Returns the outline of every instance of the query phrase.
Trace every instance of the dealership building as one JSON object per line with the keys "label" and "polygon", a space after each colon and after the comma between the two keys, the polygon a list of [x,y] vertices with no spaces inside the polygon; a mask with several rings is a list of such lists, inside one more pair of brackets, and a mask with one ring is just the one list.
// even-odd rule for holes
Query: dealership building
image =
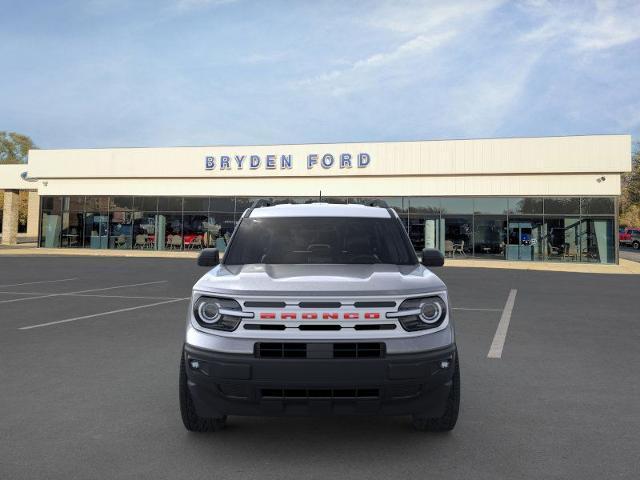
{"label": "dealership building", "polygon": [[213,245],[223,251],[243,211],[257,198],[269,199],[274,203],[368,203],[380,199],[396,210],[417,251],[427,247],[439,248],[447,257],[508,260],[617,263],[617,215],[622,173],[631,169],[631,139],[629,135],[593,135],[587,136],[292,145],[32,150],[26,165],[0,165],[0,189],[4,190],[2,243],[14,243],[18,226],[18,195],[21,190],[29,191],[26,231],[36,237],[40,248],[194,250]]}

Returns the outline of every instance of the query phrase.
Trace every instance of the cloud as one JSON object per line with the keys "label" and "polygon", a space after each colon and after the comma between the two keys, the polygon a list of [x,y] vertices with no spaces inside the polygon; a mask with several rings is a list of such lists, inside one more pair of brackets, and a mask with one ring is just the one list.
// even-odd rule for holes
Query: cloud
{"label": "cloud", "polygon": [[252,65],[253,64],[267,64],[280,62],[285,60],[289,56],[289,52],[285,51],[273,51],[271,52],[255,52],[240,58],[239,61],[240,63]]}
{"label": "cloud", "polygon": [[[383,47],[368,56],[354,60],[339,68],[296,82],[295,86],[325,92],[337,96],[364,90],[373,86],[406,84],[407,79],[415,79],[418,71],[424,74],[423,66],[427,60],[452,41],[465,34],[471,24],[479,22],[485,14],[501,4],[502,0],[478,2],[468,0],[449,4],[443,4],[435,1],[385,2],[371,12],[364,22],[375,32],[393,36],[387,41],[383,41]],[[346,63],[341,59],[340,64]]]}
{"label": "cloud", "polygon": [[339,95],[363,89],[373,84],[377,84],[381,77],[388,73],[382,70],[388,69],[399,68],[399,64],[404,63],[438,48],[454,37],[455,33],[451,31],[430,35],[419,35],[401,44],[388,52],[381,52],[353,62],[344,68],[331,71],[312,78],[305,79],[299,82],[297,86],[328,90],[332,95]]}
{"label": "cloud", "polygon": [[239,0],[175,0],[175,5],[174,5],[177,10],[186,11],[208,7],[219,6],[234,3]]}
{"label": "cloud", "polygon": [[394,32],[413,35],[431,32],[443,27],[449,28],[453,26],[462,27],[461,20],[482,16],[503,4],[505,0],[458,0],[454,2],[444,2],[432,0],[426,1],[405,1],[401,2],[397,1],[386,1],[373,11],[368,20],[369,24],[375,27],[384,29]]}
{"label": "cloud", "polygon": [[537,0],[521,3],[522,7],[527,14],[541,21],[540,25],[533,30],[521,36],[521,40],[527,42],[562,42],[572,46],[577,52],[600,51],[628,44],[640,39],[640,28],[638,28],[638,18],[640,18],[640,2],[634,1],[621,5],[615,1],[597,1],[594,7],[566,2],[553,2]]}
{"label": "cloud", "polygon": [[483,66],[474,71],[472,76],[459,84],[453,87],[442,110],[446,113],[440,117],[442,123],[468,137],[492,136],[505,126],[505,121],[513,115],[515,107],[520,101],[527,88],[528,83],[542,55],[542,52],[510,52],[493,65]]}

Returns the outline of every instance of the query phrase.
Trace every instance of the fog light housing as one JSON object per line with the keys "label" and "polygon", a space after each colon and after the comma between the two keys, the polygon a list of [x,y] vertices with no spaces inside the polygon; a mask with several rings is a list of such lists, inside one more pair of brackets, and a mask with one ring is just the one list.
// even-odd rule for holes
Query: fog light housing
{"label": "fog light housing", "polygon": [[197,370],[200,368],[200,363],[198,360],[194,359],[190,359],[189,362],[190,369]]}

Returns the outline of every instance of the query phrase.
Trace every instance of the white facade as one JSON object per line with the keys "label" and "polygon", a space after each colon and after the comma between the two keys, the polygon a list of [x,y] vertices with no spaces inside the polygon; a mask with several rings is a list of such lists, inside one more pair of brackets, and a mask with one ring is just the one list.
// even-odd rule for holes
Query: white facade
{"label": "white facade", "polygon": [[[29,165],[0,167],[0,188],[37,188],[40,195],[174,195],[313,196],[322,192],[322,196],[397,196],[401,195],[434,196],[614,196],[620,194],[620,175],[631,169],[631,139],[629,135],[584,136],[432,141],[292,145],[40,150],[29,151]],[[18,177],[23,170],[38,182],[28,183]]]}

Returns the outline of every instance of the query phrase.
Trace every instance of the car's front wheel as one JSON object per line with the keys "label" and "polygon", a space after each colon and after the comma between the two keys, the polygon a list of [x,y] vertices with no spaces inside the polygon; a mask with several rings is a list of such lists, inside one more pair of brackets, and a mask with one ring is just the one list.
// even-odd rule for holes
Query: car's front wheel
{"label": "car's front wheel", "polygon": [[451,431],[456,426],[459,411],[460,397],[460,376],[458,356],[456,352],[455,358],[454,373],[452,379],[452,385],[449,395],[447,399],[444,413],[441,417],[431,418],[418,415],[414,415],[412,421],[414,428],[421,431],[440,432]]}
{"label": "car's front wheel", "polygon": [[640,248],[640,242],[638,241],[634,241],[632,245],[634,249],[639,250]]}
{"label": "car's front wheel", "polygon": [[194,432],[210,432],[220,430],[225,427],[227,417],[223,416],[215,418],[206,418],[199,416],[196,410],[188,388],[184,352],[181,356],[179,379],[179,396],[181,416],[184,425],[187,430]]}

